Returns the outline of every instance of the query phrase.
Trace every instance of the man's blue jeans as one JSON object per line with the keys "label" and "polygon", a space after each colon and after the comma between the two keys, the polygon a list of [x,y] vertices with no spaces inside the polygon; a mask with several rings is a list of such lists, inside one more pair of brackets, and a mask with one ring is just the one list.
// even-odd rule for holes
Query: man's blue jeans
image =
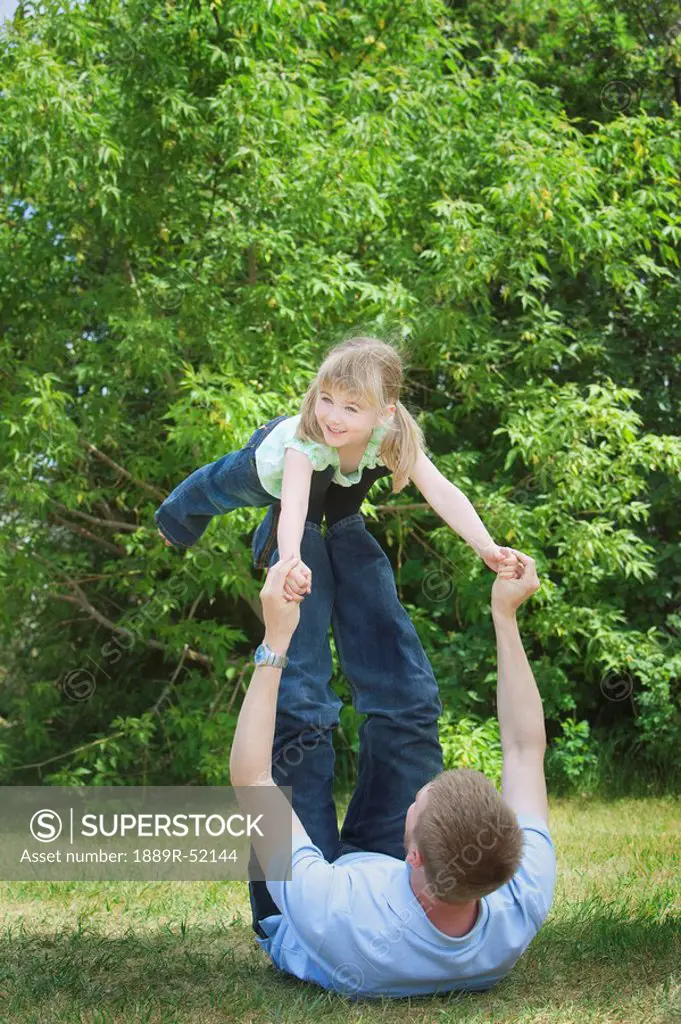
{"label": "man's blue jeans", "polygon": [[[437,724],[442,710],[437,684],[413,624],[399,601],[391,564],[376,539],[367,531],[362,514],[355,513],[335,523],[323,537],[320,525],[306,521],[300,555],[312,571],[312,592],[301,604],[300,622],[288,649],[289,664],[282,672],[276,715],[272,769],[275,784],[292,787],[292,805],[313,842],[329,862],[352,850],[376,851],[404,860],[404,828],[406,813],[418,790],[444,768]],[[339,836],[333,793],[334,755],[332,731],[338,724],[342,701],[331,688],[332,662],[328,631],[332,626],[341,669],[349,683],[355,708],[368,716],[360,728],[359,778]],[[258,920],[280,912],[262,881],[249,882],[254,929],[259,933]],[[255,562],[271,537],[274,513],[271,509],[252,540]],[[279,560],[275,546],[268,564]]]}

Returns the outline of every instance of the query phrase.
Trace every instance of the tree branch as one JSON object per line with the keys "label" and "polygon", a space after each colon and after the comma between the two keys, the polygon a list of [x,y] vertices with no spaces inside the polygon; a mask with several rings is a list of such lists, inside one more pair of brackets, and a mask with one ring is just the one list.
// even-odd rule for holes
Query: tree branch
{"label": "tree branch", "polygon": [[257,268],[255,252],[255,247],[252,242],[247,248],[247,283],[250,285],[254,285],[257,281]]}
{"label": "tree branch", "polygon": [[143,302],[142,296],[129,260],[125,258],[123,265],[129,280],[136,292],[139,302]]}
{"label": "tree branch", "polygon": [[[124,731],[120,730],[106,737],[102,737],[42,761],[17,766],[15,770],[23,770],[31,768],[40,768],[46,765],[70,756],[83,750],[109,742],[124,735]],[[174,684],[186,658],[191,656],[191,650],[185,643],[182,655],[171,679],[149,711],[158,715],[160,720],[160,706],[165,697]],[[9,723],[0,718],[0,724],[10,727],[17,723]],[[247,666],[244,666],[239,677],[240,681]],[[198,598],[193,607],[192,613],[198,602]],[[211,715],[218,698],[211,709]],[[72,598],[64,598],[68,600],[76,600]]]}
{"label": "tree branch", "polygon": [[118,532],[129,532],[133,533],[141,528],[137,525],[115,520],[106,519],[102,519],[68,507],[60,503],[56,503],[59,509],[65,512],[82,519],[87,522],[103,527],[114,529]]}
{"label": "tree branch", "polygon": [[[185,643],[180,660],[170,680],[163,690],[161,694],[150,710],[160,716],[160,707],[172,688],[181,670],[188,653],[189,649]],[[189,617],[191,619],[191,612]]]}
{"label": "tree branch", "polygon": [[78,578],[75,582],[81,584],[95,581],[116,579],[119,578],[134,575],[142,575],[145,570],[131,570],[117,573],[110,573],[94,574],[87,576]]}
{"label": "tree branch", "polygon": [[[67,580],[68,584],[74,588],[78,596],[74,596],[50,592],[46,593],[48,597],[74,604],[87,612],[89,616],[113,633],[129,635],[133,630],[119,626],[107,617],[92,605],[75,581]],[[208,667],[213,667],[213,661],[210,657],[187,647],[187,657],[191,660]],[[167,655],[171,653],[166,646],[154,639],[140,637],[144,645],[152,649],[157,650]]]}
{"label": "tree branch", "polygon": [[432,507],[426,502],[421,503],[413,503],[389,505],[378,505],[374,507],[374,511],[379,512],[392,513],[430,509]]}
{"label": "tree branch", "polygon": [[88,442],[81,440],[81,445],[89,452],[120,474],[157,499],[161,501],[165,500],[166,495],[158,489],[136,478],[128,471],[113,460],[93,445]]}
{"label": "tree branch", "polygon": [[42,761],[16,766],[15,770],[23,770],[31,768],[40,768],[46,765],[62,759],[83,750],[109,742],[114,739],[123,736],[124,732],[121,730],[108,736],[99,738],[65,752]]}
{"label": "tree branch", "polygon": [[[75,596],[50,592],[46,593],[48,597],[74,604],[87,612],[90,617],[112,632],[120,634],[130,634],[132,631],[116,625],[113,621],[108,618],[91,604],[77,585],[73,581],[69,584],[78,591],[80,596]],[[147,647],[165,652],[166,648],[153,638],[150,638],[142,641]]]}
{"label": "tree branch", "polygon": [[111,508],[108,504],[104,499],[105,498],[100,498],[94,503],[100,506],[104,510],[105,516],[109,519],[114,519],[114,514]]}
{"label": "tree branch", "polygon": [[[244,666],[239,674],[230,699],[227,709],[227,714],[231,713],[231,710],[235,699],[240,686],[244,689],[244,694],[246,694],[247,690],[243,681],[244,674],[248,666],[244,664]],[[221,690],[211,705],[209,712],[208,719],[212,716],[217,707],[223,691]]]}
{"label": "tree branch", "polygon": [[99,537],[88,530],[75,524],[70,523],[53,513],[48,517],[56,523],[80,535],[106,549],[118,555],[127,555],[126,549],[121,546],[113,544]]}

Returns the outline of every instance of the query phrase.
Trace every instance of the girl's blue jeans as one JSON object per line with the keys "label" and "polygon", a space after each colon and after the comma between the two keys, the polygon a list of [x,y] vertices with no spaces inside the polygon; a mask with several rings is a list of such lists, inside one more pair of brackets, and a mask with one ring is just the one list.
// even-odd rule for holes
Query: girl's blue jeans
{"label": "girl's blue jeans", "polygon": [[[195,471],[178,485],[155,512],[155,521],[162,534],[178,548],[189,548],[202,536],[214,516],[237,508],[271,506],[278,500],[265,490],[259,480],[256,465],[256,450],[265,437],[285,416],[279,416],[269,421],[254,432],[244,446]],[[327,487],[333,470],[323,479],[315,480],[314,487]],[[319,479],[323,474],[315,474]]]}
{"label": "girl's blue jeans", "polygon": [[[302,539],[301,557],[312,571],[312,592],[301,604],[300,622],[288,650],[289,664],[282,672],[277,705],[272,764],[273,781],[279,786],[292,786],[292,805],[311,838],[329,862],[352,850],[376,851],[404,860],[404,829],[406,813],[418,790],[444,768],[437,724],[442,710],[437,684],[413,623],[400,603],[390,562],[375,538],[367,531],[363,517],[357,512],[338,521],[323,535],[320,525],[307,521]],[[332,735],[343,703],[330,686],[332,662],[328,631],[331,624],[341,669],[348,682],[356,710],[367,716],[361,727],[357,786],[339,834],[333,794],[334,754]],[[263,552],[269,550],[267,565],[276,562],[276,509],[271,507],[253,537],[254,563],[262,562]],[[254,930],[265,937],[257,921],[280,912],[262,881],[249,882]]]}

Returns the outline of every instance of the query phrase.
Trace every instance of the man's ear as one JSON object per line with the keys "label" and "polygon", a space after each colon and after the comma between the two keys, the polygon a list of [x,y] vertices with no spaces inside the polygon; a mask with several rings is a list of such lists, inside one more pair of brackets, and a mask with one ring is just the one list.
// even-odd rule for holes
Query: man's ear
{"label": "man's ear", "polygon": [[409,852],[406,858],[407,862],[410,863],[413,868],[420,868],[423,864],[423,860],[417,848],[412,846],[409,850]]}

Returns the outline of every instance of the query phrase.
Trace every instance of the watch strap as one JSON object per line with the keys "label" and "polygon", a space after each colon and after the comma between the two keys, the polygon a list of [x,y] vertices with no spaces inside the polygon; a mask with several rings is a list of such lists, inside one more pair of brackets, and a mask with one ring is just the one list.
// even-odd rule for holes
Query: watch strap
{"label": "watch strap", "polygon": [[288,664],[288,656],[279,654],[273,651],[264,641],[258,648],[258,652],[262,652],[265,656],[260,660],[259,664],[284,669]]}

